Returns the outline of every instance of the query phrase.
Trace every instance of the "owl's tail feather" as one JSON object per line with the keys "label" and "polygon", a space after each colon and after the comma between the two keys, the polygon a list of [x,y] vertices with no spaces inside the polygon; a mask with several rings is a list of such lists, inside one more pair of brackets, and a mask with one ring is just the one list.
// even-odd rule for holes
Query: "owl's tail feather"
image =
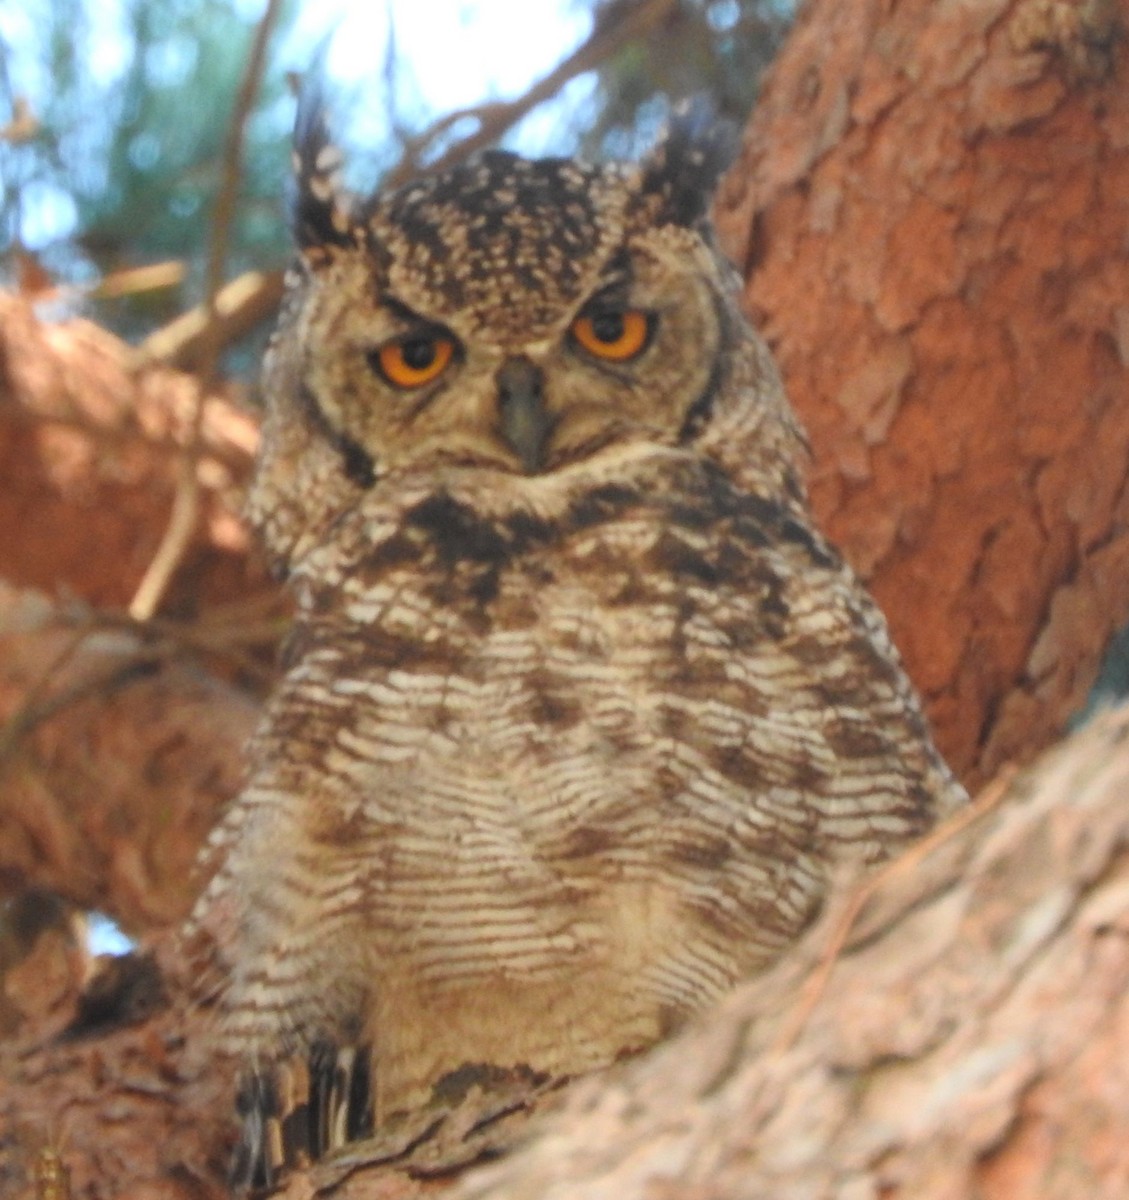
{"label": "owl's tail feather", "polygon": [[373,1110],[368,1047],[340,1048],[321,1042],[311,1050],[308,1060],[290,1060],[263,1070],[248,1070],[241,1082],[235,1104],[242,1126],[230,1173],[232,1188],[244,1192],[260,1192],[272,1189],[285,1171],[306,1167],[336,1148],[371,1135],[373,1128]]}

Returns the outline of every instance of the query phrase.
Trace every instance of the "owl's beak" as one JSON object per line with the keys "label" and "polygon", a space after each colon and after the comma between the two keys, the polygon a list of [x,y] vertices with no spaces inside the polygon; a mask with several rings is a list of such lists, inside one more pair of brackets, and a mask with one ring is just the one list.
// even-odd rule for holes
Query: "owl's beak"
{"label": "owl's beak", "polygon": [[548,439],[555,421],[545,408],[542,372],[527,358],[522,356],[508,359],[496,374],[501,435],[521,462],[526,473],[533,473],[545,466],[545,453]]}

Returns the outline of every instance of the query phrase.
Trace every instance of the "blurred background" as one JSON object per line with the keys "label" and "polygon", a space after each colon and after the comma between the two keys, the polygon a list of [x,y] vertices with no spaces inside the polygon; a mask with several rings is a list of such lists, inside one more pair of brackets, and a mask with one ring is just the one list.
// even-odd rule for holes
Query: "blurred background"
{"label": "blurred background", "polygon": [[[411,173],[476,134],[530,155],[630,156],[652,139],[674,101],[689,94],[708,93],[722,113],[742,122],[792,15],[790,0],[536,0],[348,0],[306,5],[289,0],[277,5],[243,133],[242,161],[222,269],[223,280],[283,265],[289,251],[284,202],[295,89],[303,72],[325,77],[335,133],[350,152],[349,186],[369,190],[390,172]],[[261,0],[0,0],[0,284],[54,303],[58,316],[81,312],[135,342],[203,299],[212,215],[236,102],[267,3]],[[227,368],[250,374],[258,351],[254,337],[228,349]]]}

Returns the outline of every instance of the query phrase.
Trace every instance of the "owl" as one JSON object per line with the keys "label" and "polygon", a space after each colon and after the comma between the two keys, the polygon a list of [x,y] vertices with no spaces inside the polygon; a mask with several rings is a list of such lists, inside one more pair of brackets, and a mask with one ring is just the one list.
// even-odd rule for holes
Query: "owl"
{"label": "owl", "polygon": [[[716,249],[705,212],[729,139],[699,106],[680,115],[640,163],[599,165],[490,152],[382,195],[347,197],[334,182],[338,157],[317,104],[304,104],[296,124],[294,228],[299,251],[263,374],[268,407],[249,511],[297,603],[281,677],[251,748],[249,781],[214,833],[207,853],[220,863],[196,907],[192,930],[211,941],[223,977],[218,1006],[223,1039],[246,1065],[237,1173],[245,1184],[271,1184],[280,1165],[323,1152],[420,1108],[450,1080],[493,1068],[569,1077],[649,1047],[780,953],[812,922],[841,863],[871,863],[901,848],[966,798],[936,750],[877,606],[813,524],[802,477],[805,443],[766,347],[740,311],[738,278]],[[282,1118],[281,1076],[304,1081],[303,1127]]]}

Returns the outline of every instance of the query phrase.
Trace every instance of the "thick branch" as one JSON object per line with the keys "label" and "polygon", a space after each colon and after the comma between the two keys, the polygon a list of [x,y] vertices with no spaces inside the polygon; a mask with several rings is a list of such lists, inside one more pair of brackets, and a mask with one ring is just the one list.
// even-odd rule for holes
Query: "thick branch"
{"label": "thick branch", "polygon": [[[0,293],[0,566],[0,579],[53,593],[63,588],[100,607],[126,605],[160,539],[164,514],[175,489],[181,451],[191,436],[195,382],[184,374],[157,367],[131,371],[131,349],[109,333],[81,319],[54,326],[39,322],[26,302]],[[248,475],[257,438],[256,422],[218,389],[204,401],[203,448],[197,467],[202,491],[203,518],[166,608],[181,615],[267,587],[264,565],[249,552],[249,539],[238,518],[241,489]]]}
{"label": "thick branch", "polygon": [[[969,820],[938,833],[927,855],[915,850],[886,867],[841,950],[830,962],[851,890],[806,941],[766,975],[746,985],[682,1036],[634,1063],[578,1082],[525,1135],[526,1145],[496,1164],[441,1182],[420,1182],[402,1167],[361,1167],[345,1177],[328,1167],[291,1178],[285,1200],[401,1200],[440,1193],[464,1200],[631,1200],[829,1196],[925,1200],[974,1195],[990,1200],[1114,1200],[1129,1193],[1129,1144],[1123,1135],[1129,1101],[1129,828],[1129,710],[1101,719],[1055,751]],[[231,1066],[210,1058],[204,1018],[173,1007],[131,1029],[72,1045],[12,1046],[0,1075],[0,1112],[38,1131],[57,1130],[66,1111],[66,1162],[82,1186],[111,1177],[122,1194],[219,1197],[230,1135]]]}
{"label": "thick branch", "polygon": [[[772,973],[748,985],[687,1035],[617,1075],[583,1081],[527,1149],[470,1178],[452,1194],[462,1200],[574,1200],[614,1195],[619,1200],[825,1196],[928,1200],[961,1195],[1013,1200],[1082,1200],[1129,1195],[1129,1143],[1123,1133],[1129,1096],[1129,819],[1129,713],[1122,711],[1072,740],[1014,786],[1007,800],[952,836],[942,836],[922,866],[889,868],[796,1038],[782,1038],[837,924],[836,912]],[[358,1185],[341,1198],[379,1195]]]}
{"label": "thick branch", "polygon": [[[235,513],[256,437],[254,423],[216,395],[206,401],[199,471],[206,517],[174,594],[181,622],[129,623],[121,612],[159,538],[163,503],[175,487],[178,457],[191,429],[194,382],[175,372],[156,368],[130,373],[128,346],[84,322],[45,327],[21,301],[0,296],[0,529],[0,893],[27,887],[53,888],[82,908],[104,908],[135,933],[176,920],[192,898],[191,862],[220,805],[239,786],[242,742],[255,717],[256,703],[240,689],[188,662],[186,650],[244,681],[263,673],[285,621]],[[43,592],[81,597],[82,601],[51,602]]]}
{"label": "thick branch", "polygon": [[178,656],[176,644],[105,626],[94,616],[67,614],[38,594],[0,587],[0,895],[29,887],[48,888],[81,908],[107,911],[134,935],[181,919],[201,884],[191,871],[200,843],[242,780],[242,747],[257,718],[257,704],[245,693]]}

